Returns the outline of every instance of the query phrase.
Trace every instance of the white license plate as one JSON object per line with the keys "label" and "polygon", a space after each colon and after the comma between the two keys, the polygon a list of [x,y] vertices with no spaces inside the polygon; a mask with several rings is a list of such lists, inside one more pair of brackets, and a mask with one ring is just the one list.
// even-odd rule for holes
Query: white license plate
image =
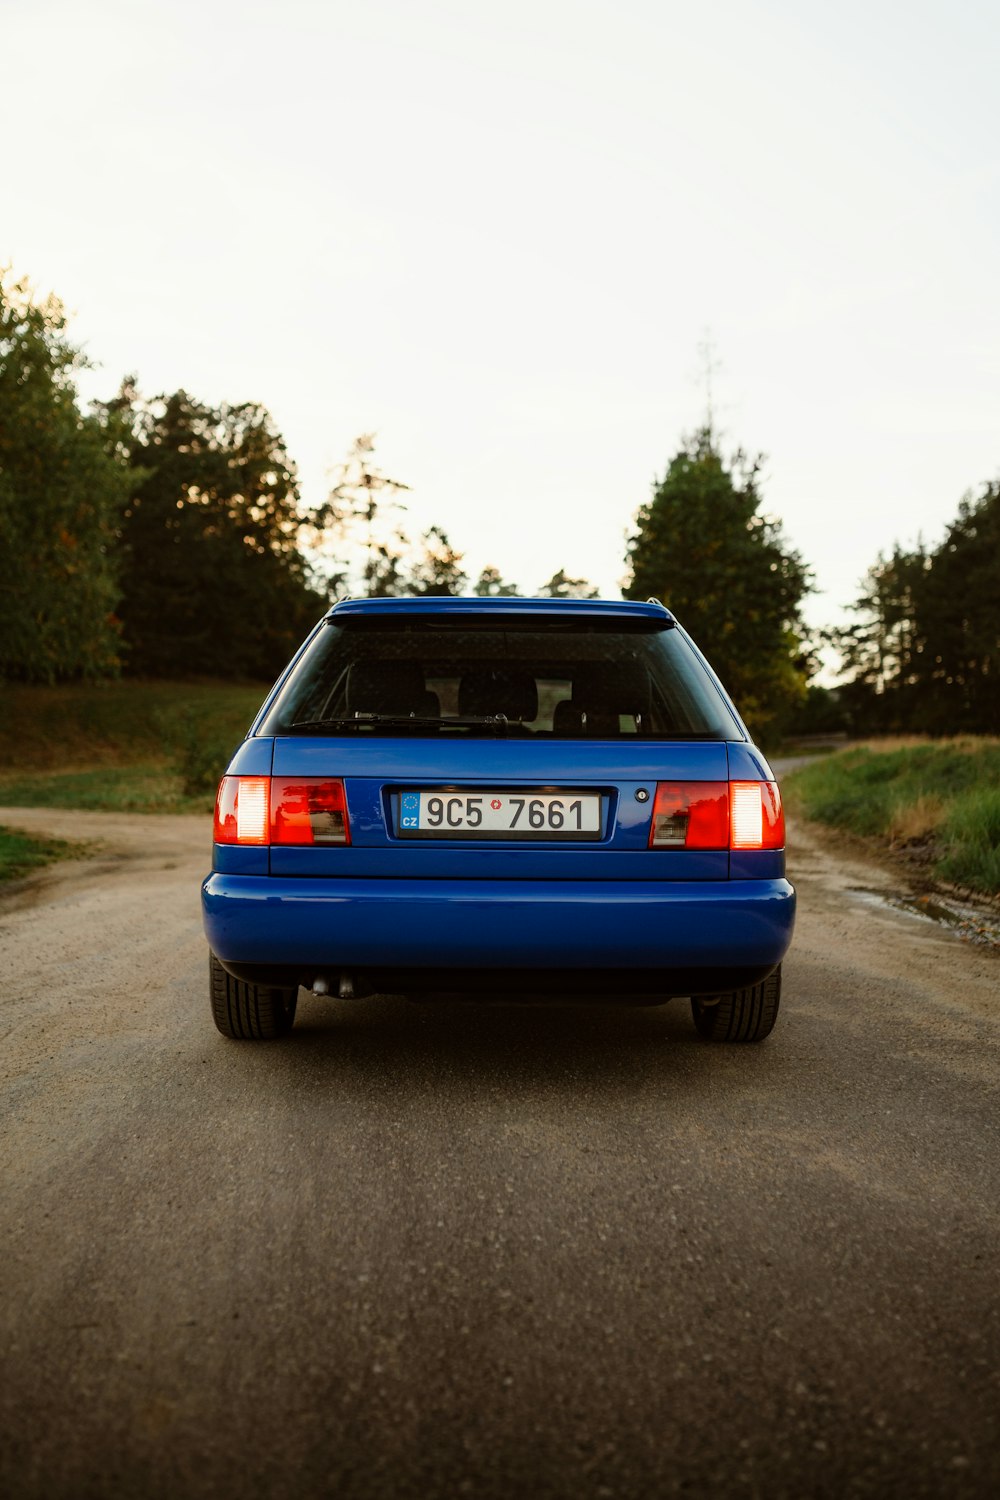
{"label": "white license plate", "polygon": [[404,791],[399,794],[399,830],[402,835],[429,837],[547,839],[597,838],[601,830],[601,795],[575,792],[522,792],[430,790],[426,791]]}

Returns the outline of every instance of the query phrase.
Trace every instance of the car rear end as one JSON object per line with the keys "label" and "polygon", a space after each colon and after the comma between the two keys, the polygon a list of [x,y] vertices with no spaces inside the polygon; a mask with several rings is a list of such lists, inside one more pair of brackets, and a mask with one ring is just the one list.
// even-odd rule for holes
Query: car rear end
{"label": "car rear end", "polygon": [[531,993],[665,999],[672,995],[702,996],[704,1013],[722,996],[754,991],[770,982],[791,939],[795,896],[784,876],[784,822],[775,780],[710,669],[668,612],[655,603],[435,599],[350,601],[334,607],[289,669],[234,758],[218,794],[213,871],[203,888],[206,933],[227,984],[293,994],[299,985],[332,995],[453,990],[518,997]]}

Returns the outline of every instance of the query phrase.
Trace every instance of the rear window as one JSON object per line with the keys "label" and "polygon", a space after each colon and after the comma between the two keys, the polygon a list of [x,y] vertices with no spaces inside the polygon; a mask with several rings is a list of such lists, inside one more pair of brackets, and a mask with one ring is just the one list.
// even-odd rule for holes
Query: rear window
{"label": "rear window", "polygon": [[258,731],[267,734],[349,733],[353,735],[506,735],[510,737],[728,739],[740,733],[721,695],[681,632],[656,620],[516,620],[486,616],[481,620],[356,615],[332,619],[324,626],[289,678]]}

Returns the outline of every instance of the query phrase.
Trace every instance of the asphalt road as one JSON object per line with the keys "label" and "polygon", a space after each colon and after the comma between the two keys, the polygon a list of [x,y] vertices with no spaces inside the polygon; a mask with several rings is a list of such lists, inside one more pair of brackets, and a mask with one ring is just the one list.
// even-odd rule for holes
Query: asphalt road
{"label": "asphalt road", "polygon": [[0,1162],[0,1492],[9,1497],[315,1497],[992,1496],[1000,1490],[1000,1162],[997,1107],[1000,957],[880,904],[891,877],[795,835],[791,863],[801,910],[777,1031],[761,1047],[723,1048],[697,1040],[685,1001],[658,1008],[412,1005],[394,996],[348,1003],[303,998],[292,1038],[264,1047],[223,1041],[210,1023],[196,883],[207,861],[203,821],[0,810],[0,821],[106,840],[96,863],[57,869],[0,911],[3,1146]]}

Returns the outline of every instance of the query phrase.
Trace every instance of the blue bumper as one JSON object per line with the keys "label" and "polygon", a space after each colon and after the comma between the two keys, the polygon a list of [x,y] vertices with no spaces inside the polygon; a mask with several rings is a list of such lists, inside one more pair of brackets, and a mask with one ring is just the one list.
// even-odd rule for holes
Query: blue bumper
{"label": "blue bumper", "polygon": [[683,973],[686,985],[703,970],[707,986],[748,982],[778,965],[790,944],[794,922],[795,892],[784,878],[711,882],[472,881],[387,879],[293,878],[213,873],[202,885],[205,932],[212,950],[223,963],[245,977],[282,970],[307,978],[310,973],[352,970],[557,970],[652,971]]}

